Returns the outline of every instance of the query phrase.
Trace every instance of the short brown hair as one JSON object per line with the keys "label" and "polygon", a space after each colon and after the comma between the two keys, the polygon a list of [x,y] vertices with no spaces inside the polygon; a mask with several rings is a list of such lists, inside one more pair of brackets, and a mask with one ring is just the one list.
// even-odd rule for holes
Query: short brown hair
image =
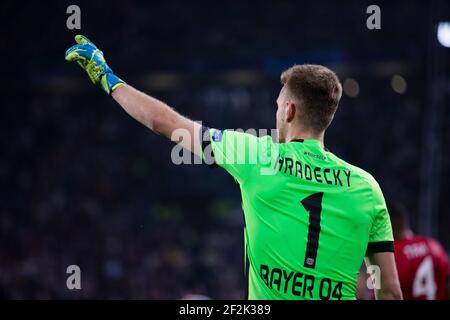
{"label": "short brown hair", "polygon": [[299,111],[304,124],[309,128],[317,132],[322,132],[330,125],[342,94],[342,87],[336,74],[325,66],[305,64],[306,65],[296,65],[288,69],[281,74],[281,82],[286,88],[288,94],[299,102],[301,106]]}

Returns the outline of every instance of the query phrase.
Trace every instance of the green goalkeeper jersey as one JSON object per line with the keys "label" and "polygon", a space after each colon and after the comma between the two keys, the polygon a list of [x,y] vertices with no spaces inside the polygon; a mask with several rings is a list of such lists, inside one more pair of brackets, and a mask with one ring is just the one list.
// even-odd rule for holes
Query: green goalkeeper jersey
{"label": "green goalkeeper jersey", "polygon": [[203,144],[203,159],[223,168],[234,177],[240,186],[244,214],[247,291],[247,299],[285,299],[326,300],[355,299],[358,274],[366,252],[393,251],[393,235],[385,201],[379,186],[373,177],[361,169],[347,163],[327,150],[316,140],[297,140],[286,143],[274,143],[270,136],[260,137],[235,131],[210,129],[205,128],[203,132],[209,141]]}

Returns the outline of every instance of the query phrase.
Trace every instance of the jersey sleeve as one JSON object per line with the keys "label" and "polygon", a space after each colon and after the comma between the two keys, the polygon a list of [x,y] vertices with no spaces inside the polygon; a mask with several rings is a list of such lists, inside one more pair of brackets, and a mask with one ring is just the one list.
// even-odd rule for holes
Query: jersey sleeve
{"label": "jersey sleeve", "polygon": [[221,167],[237,180],[238,183],[243,183],[247,178],[253,174],[257,174],[260,165],[271,161],[270,155],[273,143],[271,136],[257,137],[254,135],[232,130],[223,130],[203,128],[202,154],[202,158],[210,167]]}
{"label": "jersey sleeve", "polygon": [[367,251],[367,253],[388,252],[394,252],[394,245],[392,228],[387,207],[381,189],[376,181],[374,181],[373,186],[373,220],[369,235],[369,241]]}

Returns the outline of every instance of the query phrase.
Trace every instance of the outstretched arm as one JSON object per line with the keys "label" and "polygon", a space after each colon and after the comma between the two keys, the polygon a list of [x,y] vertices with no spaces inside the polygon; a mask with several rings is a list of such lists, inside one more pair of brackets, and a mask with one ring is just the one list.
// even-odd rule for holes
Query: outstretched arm
{"label": "outstretched arm", "polygon": [[139,91],[128,85],[122,80],[115,75],[104,59],[103,52],[98,49],[89,39],[81,35],[77,35],[74,40],[78,43],[66,51],[65,58],[67,61],[76,62],[85,70],[93,83],[99,85],[105,92],[113,97],[122,107],[127,113],[153,131],[166,137],[174,141],[199,156],[201,156],[201,144],[199,140],[201,132],[201,125],[181,115],[164,103]]}
{"label": "outstretched arm", "polygon": [[[112,96],[122,107],[129,115],[156,133],[163,135],[199,156],[201,153],[201,145],[198,140],[201,133],[201,125],[181,115],[166,104],[157,99],[143,93],[128,85],[124,84],[119,87],[112,92]],[[188,139],[180,139],[178,135],[173,135],[173,132],[178,129],[184,130],[183,136]]]}

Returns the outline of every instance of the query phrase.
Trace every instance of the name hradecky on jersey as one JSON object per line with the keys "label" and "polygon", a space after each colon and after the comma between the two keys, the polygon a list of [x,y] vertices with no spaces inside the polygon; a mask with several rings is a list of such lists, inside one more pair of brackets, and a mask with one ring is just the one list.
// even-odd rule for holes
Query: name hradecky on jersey
{"label": "name hradecky on jersey", "polygon": [[351,185],[350,181],[351,175],[351,171],[344,169],[336,169],[316,167],[312,167],[309,165],[293,159],[289,157],[285,157],[283,158],[279,157],[276,162],[275,167],[280,172],[306,180],[312,181],[313,180],[319,183],[331,185],[341,186],[345,186],[350,187]]}

